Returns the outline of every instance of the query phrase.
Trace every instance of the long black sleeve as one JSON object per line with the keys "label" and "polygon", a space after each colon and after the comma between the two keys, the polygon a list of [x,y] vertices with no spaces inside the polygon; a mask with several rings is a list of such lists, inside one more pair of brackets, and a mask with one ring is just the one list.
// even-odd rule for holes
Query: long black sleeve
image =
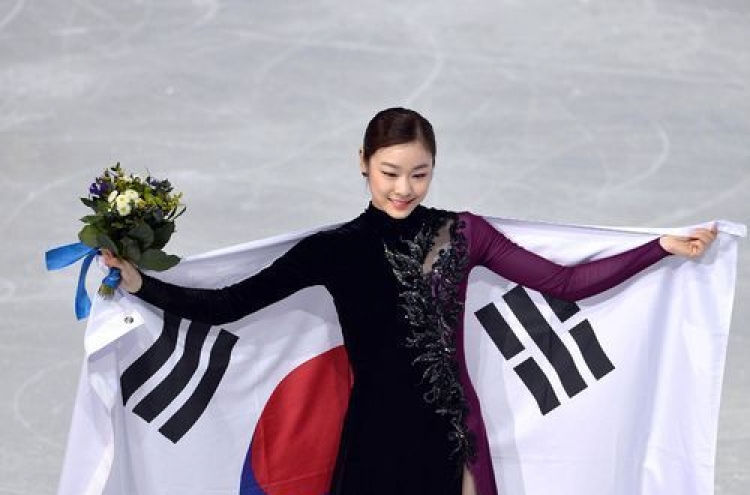
{"label": "long black sleeve", "polygon": [[330,245],[324,232],[320,232],[303,239],[270,265],[259,272],[233,285],[218,289],[187,288],[162,281],[143,274],[143,285],[134,295],[168,312],[190,320],[214,325],[234,321],[276,302],[306,287],[317,285],[325,285],[325,263],[330,257]]}

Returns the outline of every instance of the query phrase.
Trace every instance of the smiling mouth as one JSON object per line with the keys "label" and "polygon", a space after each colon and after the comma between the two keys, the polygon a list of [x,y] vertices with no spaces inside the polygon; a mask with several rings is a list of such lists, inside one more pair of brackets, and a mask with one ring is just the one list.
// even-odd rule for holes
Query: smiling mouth
{"label": "smiling mouth", "polygon": [[404,209],[408,207],[414,200],[413,198],[408,200],[404,200],[390,199],[390,200],[396,208],[400,209]]}

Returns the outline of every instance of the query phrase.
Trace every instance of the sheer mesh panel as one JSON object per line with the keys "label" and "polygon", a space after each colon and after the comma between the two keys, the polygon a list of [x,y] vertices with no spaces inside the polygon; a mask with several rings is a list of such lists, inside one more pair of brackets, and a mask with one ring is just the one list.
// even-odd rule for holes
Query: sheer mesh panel
{"label": "sheer mesh panel", "polygon": [[431,273],[438,259],[452,249],[451,242],[451,230],[454,220],[450,219],[445,222],[445,223],[439,230],[437,234],[434,238],[434,242],[432,247],[425,258],[423,265],[423,272],[426,274]]}

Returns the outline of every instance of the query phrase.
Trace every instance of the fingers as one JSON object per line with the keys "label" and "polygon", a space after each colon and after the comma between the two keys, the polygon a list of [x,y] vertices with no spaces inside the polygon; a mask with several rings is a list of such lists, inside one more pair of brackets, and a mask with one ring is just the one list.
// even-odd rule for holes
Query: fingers
{"label": "fingers", "polygon": [[123,269],[124,262],[118,258],[108,249],[101,249],[102,260],[107,267],[112,268],[118,268]]}
{"label": "fingers", "polygon": [[692,240],[697,240],[702,244],[706,246],[710,245],[716,238],[718,233],[715,227],[711,229],[697,229],[691,233]]}
{"label": "fingers", "polygon": [[705,252],[718,236],[717,224],[713,224],[711,228],[702,228],[696,229],[688,236],[683,236],[667,235],[662,237],[662,245],[669,253],[684,256],[690,258],[696,258],[700,256]]}
{"label": "fingers", "polygon": [[686,256],[694,258],[702,255],[716,238],[718,233],[715,223],[711,229],[704,228],[696,229],[691,233],[690,238],[686,238],[685,243],[688,250]]}

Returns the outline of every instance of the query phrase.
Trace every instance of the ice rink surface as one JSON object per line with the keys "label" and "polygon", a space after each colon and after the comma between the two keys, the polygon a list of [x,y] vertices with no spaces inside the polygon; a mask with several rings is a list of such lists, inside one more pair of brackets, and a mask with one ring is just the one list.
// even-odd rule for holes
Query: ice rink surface
{"label": "ice rink surface", "polygon": [[[82,356],[83,323],[76,322],[71,308],[77,269],[45,273],[42,255],[47,248],[74,241],[85,209],[76,198],[85,195],[91,179],[117,160],[129,169],[169,177],[185,195],[189,210],[181,219],[170,249],[184,256],[294,230],[347,220],[365,208],[368,196],[357,168],[356,155],[366,121],[380,108],[397,105],[414,107],[433,121],[438,135],[437,175],[427,204],[497,216],[613,226],[681,226],[720,218],[750,224],[750,3],[745,0],[591,0],[348,2],[188,1],[0,0],[0,235],[2,239],[0,283],[0,494],[52,494],[56,489]],[[750,337],[750,243],[741,244],[738,291],[729,346],[718,443],[716,494],[750,494]]]}

